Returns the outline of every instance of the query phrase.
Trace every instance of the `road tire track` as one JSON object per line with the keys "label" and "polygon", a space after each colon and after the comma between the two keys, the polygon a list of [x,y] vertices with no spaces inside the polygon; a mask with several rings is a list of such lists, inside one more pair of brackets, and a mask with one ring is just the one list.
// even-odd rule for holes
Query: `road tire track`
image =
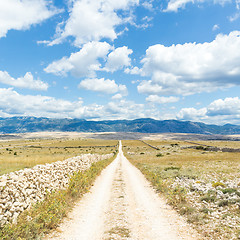
{"label": "road tire track", "polygon": [[96,180],[94,185],[89,193],[85,194],[66,219],[62,223],[57,230],[50,234],[44,239],[71,240],[123,240],[127,239],[136,240],[195,240],[200,239],[199,235],[168,205],[153,189],[150,184],[139,170],[130,163],[124,156],[122,152],[122,146],[120,141],[119,148],[119,153],[117,157],[101,174]]}

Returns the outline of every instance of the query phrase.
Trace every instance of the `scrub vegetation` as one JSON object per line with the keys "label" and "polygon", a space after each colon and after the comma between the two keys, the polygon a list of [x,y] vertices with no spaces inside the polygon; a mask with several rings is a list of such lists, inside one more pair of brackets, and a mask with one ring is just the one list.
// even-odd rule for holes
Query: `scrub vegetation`
{"label": "scrub vegetation", "polygon": [[113,152],[117,149],[114,146],[118,144],[118,141],[112,140],[85,139],[84,139],[37,139],[25,140],[3,141],[0,142],[0,175],[14,171],[26,168],[30,168],[36,165],[40,164],[51,163],[56,161],[60,161],[69,158],[83,154],[92,153],[105,154]]}
{"label": "scrub vegetation", "polygon": [[[190,143],[181,141],[149,141],[144,142],[138,141],[123,141],[123,150],[127,158],[144,173],[147,178],[153,185],[160,194],[164,196],[167,200],[178,212],[186,217],[187,221],[193,225],[206,239],[240,239],[240,153],[234,152],[225,152],[215,151],[211,152],[200,149],[188,148],[194,145]],[[235,148],[239,148],[239,142],[207,141],[197,143],[210,146]],[[159,149],[160,150],[152,149],[147,143]]]}

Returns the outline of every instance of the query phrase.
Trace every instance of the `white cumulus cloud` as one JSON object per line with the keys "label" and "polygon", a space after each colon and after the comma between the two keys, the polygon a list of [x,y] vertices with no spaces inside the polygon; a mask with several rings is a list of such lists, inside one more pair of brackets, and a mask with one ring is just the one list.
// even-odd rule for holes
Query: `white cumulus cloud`
{"label": "white cumulus cloud", "polygon": [[60,11],[54,8],[50,1],[44,0],[1,0],[0,3],[0,38],[6,36],[8,31],[13,29],[16,30],[23,30],[30,29],[31,25],[40,23],[45,20],[51,17]]}
{"label": "white cumulus cloud", "polygon": [[72,53],[70,57],[69,58],[65,57],[50,64],[44,69],[47,73],[52,73],[58,75],[66,75],[69,71],[73,76],[80,77],[91,76],[91,77],[95,76],[95,71],[100,70],[101,68],[101,64],[98,59],[104,58],[103,59],[107,57],[107,55],[112,47],[107,43],[105,42],[90,42],[85,44],[84,44],[81,50],[75,53]]}
{"label": "white cumulus cloud", "polygon": [[205,117],[207,110],[208,109],[204,108],[198,110],[194,108],[185,108],[181,109],[177,115],[177,118],[181,120],[188,120],[197,121],[205,119]]}
{"label": "white cumulus cloud", "polygon": [[33,96],[35,95],[22,95],[10,88],[6,89],[7,88],[0,88],[0,109],[7,114],[12,115],[18,115],[33,116],[40,117],[44,116],[53,117],[66,117],[70,112],[82,105],[81,101],[74,104],[68,101],[46,96],[39,95]]}
{"label": "white cumulus cloud", "polygon": [[48,88],[48,84],[38,79],[39,80],[35,80],[33,77],[32,73],[28,72],[26,73],[24,77],[20,77],[16,79],[10,76],[8,72],[4,71],[0,71],[0,82],[4,84],[20,88],[24,88],[36,90],[47,90]]}
{"label": "white cumulus cloud", "polygon": [[154,103],[161,104],[171,103],[178,102],[179,100],[179,98],[177,97],[172,96],[166,97],[161,97],[157,95],[151,95],[147,97],[146,100],[146,101]]}
{"label": "white cumulus cloud", "polygon": [[107,63],[106,62],[105,69],[108,71],[113,72],[117,70],[119,70],[126,66],[130,66],[131,64],[131,58],[128,56],[133,53],[133,51],[127,47],[125,46],[114,49],[108,56]]}
{"label": "white cumulus cloud", "polygon": [[75,101],[70,101],[47,96],[37,95],[26,95],[20,94],[16,91],[10,88],[0,88],[0,116],[4,117],[19,116],[32,116],[39,117],[62,118],[73,118],[98,119],[102,120],[113,119],[132,119],[144,117],[153,117],[159,114],[158,112],[151,109],[146,109],[144,104],[139,104],[132,101],[122,100],[111,102],[111,101],[105,105],[100,105],[96,103],[88,105],[84,105],[84,101],[80,98]]}
{"label": "white cumulus cloud", "polygon": [[114,80],[105,79],[103,78],[97,79],[99,78],[94,78],[90,79],[86,79],[82,80],[78,86],[80,88],[84,88],[84,89],[93,91],[100,92],[108,94],[113,94],[117,92],[118,90],[118,86],[115,82]]}
{"label": "white cumulus cloud", "polygon": [[100,92],[108,94],[114,94],[118,92],[122,94],[122,96],[127,95],[127,88],[126,86],[121,84],[119,85],[118,86],[114,80],[105,79],[103,78],[97,79],[99,78],[89,78],[91,79],[86,79],[82,80],[78,86],[80,88],[81,88],[92,91]]}
{"label": "white cumulus cloud", "polygon": [[194,0],[170,0],[168,3],[167,9],[164,11],[172,11],[177,12],[179,8],[184,8],[186,4],[190,2],[193,3],[194,3]]}
{"label": "white cumulus cloud", "polygon": [[84,44],[81,50],[75,53],[73,53],[68,57],[64,57],[61,59],[53,62],[47,66],[44,70],[48,73],[52,73],[56,75],[61,75],[65,76],[69,72],[76,77],[96,77],[96,71],[101,71],[114,72],[128,66],[131,66],[131,59],[128,55],[132,54],[132,50],[125,46],[114,49],[115,48],[105,42],[89,42]]}
{"label": "white cumulus cloud", "polygon": [[232,97],[234,98],[228,97],[230,98],[220,99],[216,100],[211,103],[208,107],[207,111],[207,115],[209,116],[232,115],[232,116],[236,115],[240,116],[240,101],[239,97]]}
{"label": "white cumulus cloud", "polygon": [[236,2],[237,4],[238,0],[209,0],[211,1],[207,0],[169,0],[168,3],[167,8],[163,11],[170,12],[176,12],[180,9],[182,9],[186,7],[186,4],[190,3],[195,4],[209,3],[210,2],[214,4],[218,4],[223,5],[227,3]]}
{"label": "white cumulus cloud", "polygon": [[109,38],[107,39],[113,40],[117,38],[118,34],[116,27],[127,22],[130,19],[122,17],[122,15],[118,14],[118,10],[124,11],[128,11],[131,7],[139,4],[139,0],[120,0],[122,1],[114,0],[77,0],[72,2],[74,3],[70,6],[69,13],[70,11],[70,16],[64,25],[57,28],[57,32],[54,40],[48,44],[52,45],[60,43],[64,39],[72,35],[75,39],[75,45],[80,46],[85,43],[91,41],[99,41],[104,38]]}
{"label": "white cumulus cloud", "polygon": [[240,49],[240,31],[234,31],[227,35],[219,34],[213,42],[198,43],[189,43],[174,45],[167,47],[159,44],[151,46],[147,49],[146,54],[142,61],[143,66],[140,72],[144,76],[150,76],[152,80],[141,82],[138,87],[138,91],[141,93],[146,93],[150,95],[163,94],[177,94],[186,95],[203,92],[210,92],[220,88],[226,88],[238,85],[240,85],[239,79],[240,75],[240,52],[237,50]]}
{"label": "white cumulus cloud", "polygon": [[112,97],[113,100],[117,100],[122,99],[123,96],[119,93],[118,93],[113,96]]}
{"label": "white cumulus cloud", "polygon": [[181,109],[177,115],[177,118],[181,120],[203,121],[208,123],[217,124],[226,124],[224,123],[240,124],[240,101],[239,97],[227,97],[229,98],[222,99],[218,99],[214,101],[207,106],[199,109],[193,108],[185,108]]}

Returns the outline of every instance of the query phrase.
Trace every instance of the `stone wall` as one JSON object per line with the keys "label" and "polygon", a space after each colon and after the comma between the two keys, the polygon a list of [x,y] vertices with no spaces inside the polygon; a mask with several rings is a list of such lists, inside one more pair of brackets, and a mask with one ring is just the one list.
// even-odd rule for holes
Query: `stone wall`
{"label": "stone wall", "polygon": [[58,161],[50,164],[38,165],[30,169],[21,170],[0,176],[0,225],[2,225],[12,221],[16,223],[18,215],[26,209],[30,207],[34,203],[43,200],[47,192],[52,192],[53,190],[62,189],[67,187],[70,176],[75,172],[80,170],[84,171],[90,167],[92,163],[109,158],[113,156],[113,154],[100,155],[96,154],[85,154],[83,155],[67,159],[63,161]]}

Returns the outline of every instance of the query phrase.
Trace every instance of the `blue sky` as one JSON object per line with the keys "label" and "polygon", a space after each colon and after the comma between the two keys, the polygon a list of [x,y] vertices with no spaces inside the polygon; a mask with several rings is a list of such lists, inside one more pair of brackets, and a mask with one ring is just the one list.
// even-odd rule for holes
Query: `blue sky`
{"label": "blue sky", "polygon": [[0,117],[25,116],[64,118],[80,118],[97,120],[118,119],[133,119],[147,117],[163,120],[172,119],[199,121],[207,123],[221,124],[230,123],[240,125],[240,0],[120,0],[9,0],[0,2]]}

